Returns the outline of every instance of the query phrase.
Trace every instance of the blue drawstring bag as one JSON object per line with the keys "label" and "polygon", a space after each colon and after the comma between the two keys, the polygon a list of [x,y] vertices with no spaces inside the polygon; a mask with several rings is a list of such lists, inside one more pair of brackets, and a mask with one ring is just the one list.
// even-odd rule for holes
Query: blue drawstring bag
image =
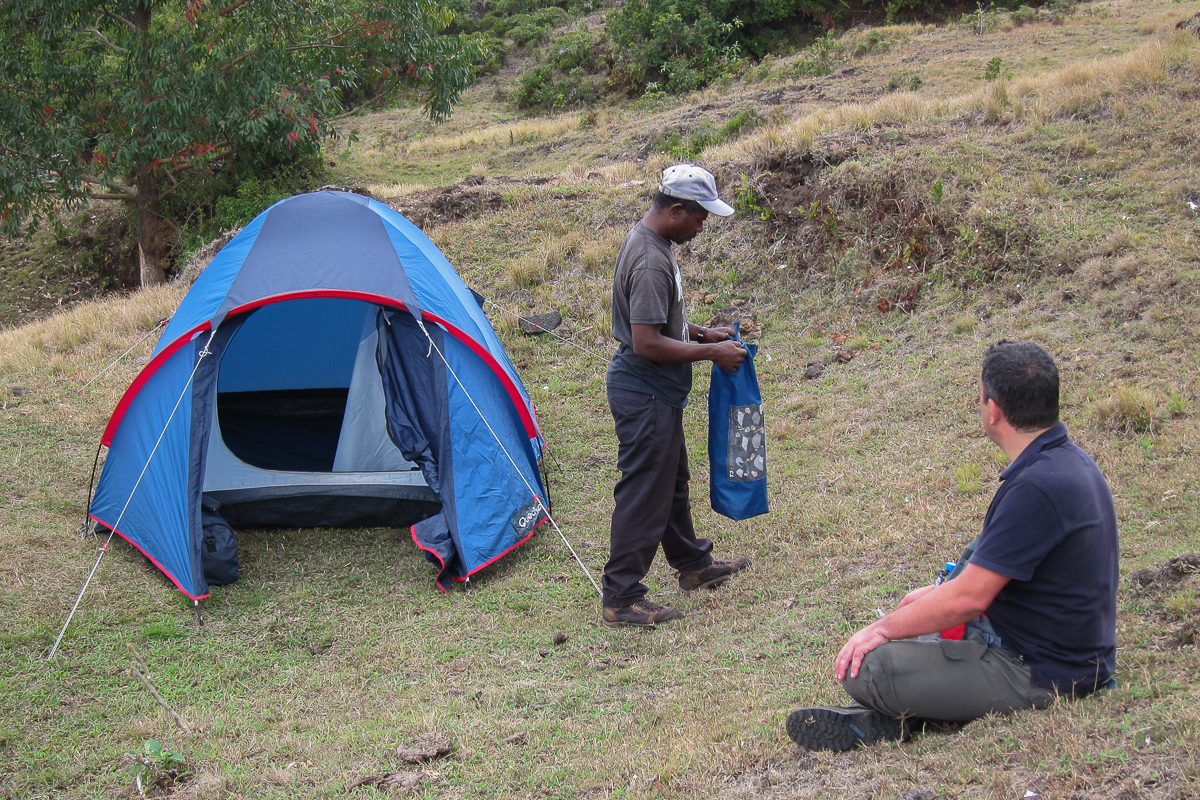
{"label": "blue drawstring bag", "polygon": [[[747,356],[737,371],[731,373],[713,364],[708,400],[709,424],[710,498],[713,510],[734,520],[742,520],[766,513],[768,508],[765,428],[760,390],[754,364],[757,344],[746,343]],[[735,339],[740,340],[735,322]]]}

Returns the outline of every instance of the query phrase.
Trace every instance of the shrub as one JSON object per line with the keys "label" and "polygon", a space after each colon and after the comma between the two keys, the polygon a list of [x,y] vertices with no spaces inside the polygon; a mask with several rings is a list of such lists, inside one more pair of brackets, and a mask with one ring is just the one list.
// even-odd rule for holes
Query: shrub
{"label": "shrub", "polygon": [[722,128],[722,135],[727,139],[732,139],[757,127],[763,122],[762,118],[754,108],[748,108],[740,111],[728,120]]}
{"label": "shrub", "polygon": [[476,65],[478,75],[488,75],[498,73],[507,60],[510,50],[508,43],[502,39],[495,36],[479,36],[477,40],[485,52],[484,60]]}
{"label": "shrub", "polygon": [[556,73],[551,65],[543,64],[528,71],[521,78],[517,87],[510,97],[518,108],[526,110],[556,110],[592,104],[599,98],[601,85],[599,80],[586,80],[582,68],[577,67],[566,76],[566,80],[556,80]]}
{"label": "shrub", "polygon": [[768,204],[758,191],[752,186],[744,173],[741,177],[741,183],[734,193],[734,208],[736,217],[756,217],[765,221],[770,220],[773,214]]}
{"label": "shrub", "polygon": [[546,27],[538,24],[530,15],[519,15],[510,20],[511,25],[507,30],[506,35],[519,47],[525,47],[531,44],[538,44],[543,40],[547,32]]}
{"label": "shrub", "polygon": [[1026,5],[1023,5],[1010,13],[1010,18],[1014,25],[1019,27],[1037,20],[1038,11]]}
{"label": "shrub", "polygon": [[477,29],[483,32],[490,32],[498,36],[503,36],[506,32],[511,23],[508,19],[493,12],[488,12],[479,21]]}
{"label": "shrub", "polygon": [[564,73],[581,66],[586,72],[591,73],[607,66],[596,54],[601,41],[599,36],[581,31],[559,37],[548,48],[548,59],[553,66]]}
{"label": "shrub", "polygon": [[551,6],[534,12],[532,16],[535,22],[539,25],[546,27],[554,27],[562,24],[566,20],[567,14],[563,9],[555,6]]}
{"label": "shrub", "polygon": [[740,24],[717,17],[706,6],[689,3],[678,4],[671,0],[629,0],[623,6],[608,12],[607,31],[617,58],[629,65],[634,91],[642,91],[651,82],[659,83],[667,92],[676,93],[700,88],[725,71],[739,58],[740,50],[733,34]]}
{"label": "shrub", "polygon": [[834,61],[842,57],[844,50],[843,45],[831,31],[824,36],[817,39],[801,52],[801,57],[791,64],[788,70],[796,77],[819,77],[832,73]]}

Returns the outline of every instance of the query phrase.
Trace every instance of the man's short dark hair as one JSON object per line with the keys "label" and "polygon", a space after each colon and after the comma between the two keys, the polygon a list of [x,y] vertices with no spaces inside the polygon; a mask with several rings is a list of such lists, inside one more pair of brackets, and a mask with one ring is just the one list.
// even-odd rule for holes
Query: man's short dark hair
{"label": "man's short dark hair", "polygon": [[1059,418],[1059,373],[1053,358],[1047,350],[1035,343],[1001,340],[984,352],[981,374],[984,400],[994,400],[1010,424],[1019,431],[1026,432],[1046,429],[1057,423]]}
{"label": "man's short dark hair", "polygon": [[664,210],[676,204],[681,204],[687,213],[694,215],[702,212],[708,214],[707,210],[697,201],[689,199],[679,198],[668,195],[660,191],[656,191],[653,200],[653,208]]}

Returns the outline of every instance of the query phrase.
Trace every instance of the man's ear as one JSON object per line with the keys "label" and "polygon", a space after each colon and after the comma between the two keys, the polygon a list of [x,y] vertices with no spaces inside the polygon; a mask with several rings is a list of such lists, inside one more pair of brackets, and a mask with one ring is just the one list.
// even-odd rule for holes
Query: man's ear
{"label": "man's ear", "polygon": [[990,425],[995,426],[1001,421],[1005,419],[1004,413],[996,402],[994,398],[988,398],[985,403],[985,411],[988,416],[988,421]]}

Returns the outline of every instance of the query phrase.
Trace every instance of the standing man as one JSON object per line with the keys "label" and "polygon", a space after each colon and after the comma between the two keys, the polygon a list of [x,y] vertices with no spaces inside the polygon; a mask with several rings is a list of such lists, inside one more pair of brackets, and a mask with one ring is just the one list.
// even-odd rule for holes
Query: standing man
{"label": "standing man", "polygon": [[[986,715],[1047,706],[1057,698],[1078,698],[1115,684],[1116,600],[1119,548],[1112,492],[1094,461],[1069,439],[1065,426],[1058,421],[1059,375],[1050,353],[1034,343],[1001,340],[984,354],[980,384],[980,414],[984,433],[1010,457],[968,563],[956,566],[950,580],[908,593],[895,610],[853,635],[835,658],[835,675],[857,703],[848,707],[811,707],[790,714],[786,731],[797,744],[810,750],[846,750],[858,744],[905,738],[907,718],[963,722]],[[937,634],[966,624],[961,640]]]}
{"label": "standing man", "polygon": [[649,626],[683,617],[683,611],[646,600],[647,587],[641,582],[648,572],[660,543],[669,564],[678,572],[679,586],[685,592],[718,586],[749,565],[749,560],[713,561],[711,540],[696,537],[690,512],[688,464],[681,418],[692,383],[692,362],[711,361],[726,370],[735,371],[747,355],[729,328],[707,328],[688,323],[680,270],[672,252],[672,244],[684,244],[699,234],[709,213],[728,217],[734,209],[719,199],[713,174],[689,163],[666,168],[650,209],[626,237],[616,260],[612,299],[613,335],[619,343],[606,375],[607,393],[619,443],[618,467],[623,475],[615,485],[609,557],[603,576],[603,621],[606,626]]}

